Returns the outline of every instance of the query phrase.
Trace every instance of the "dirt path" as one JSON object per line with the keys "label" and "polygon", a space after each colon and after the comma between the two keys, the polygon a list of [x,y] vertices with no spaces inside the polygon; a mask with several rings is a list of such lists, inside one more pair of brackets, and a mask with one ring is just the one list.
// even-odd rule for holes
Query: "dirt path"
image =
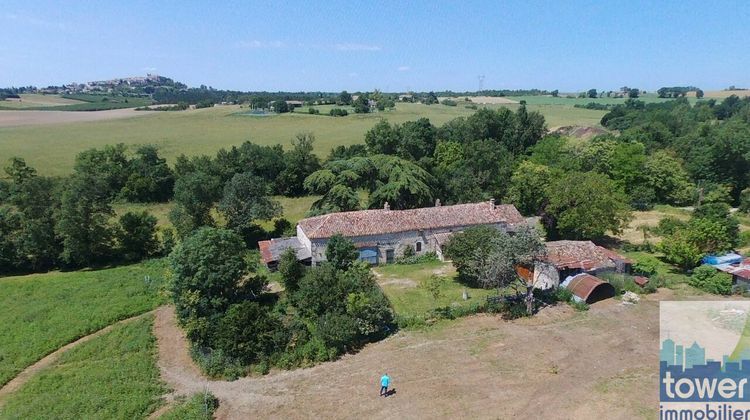
{"label": "dirt path", "polygon": [[0,389],[0,405],[1,407],[6,397],[17,390],[26,383],[36,374],[40,371],[52,365],[59,359],[62,354],[75,347],[92,339],[107,333],[112,330],[115,326],[134,321],[155,313],[155,311],[151,311],[133,317],[122,320],[110,325],[70,343],[56,350],[25,369]]}
{"label": "dirt path", "polygon": [[[401,332],[380,342],[369,345],[358,353],[310,368],[291,371],[275,371],[266,376],[245,378],[233,382],[205,380],[190,358],[183,332],[176,326],[173,308],[160,308],[156,313],[155,332],[159,345],[160,367],[163,379],[175,390],[173,395],[188,395],[208,389],[220,400],[218,419],[273,418],[423,418],[427,417],[492,418],[526,417],[547,418],[585,418],[605,416],[610,419],[657,416],[658,344],[658,301],[645,298],[639,305],[625,306],[612,300],[593,305],[589,312],[578,313],[566,306],[548,308],[533,318],[507,322],[493,316],[473,316],[424,331]],[[392,378],[396,394],[388,398],[378,398],[378,379],[386,370]]]}

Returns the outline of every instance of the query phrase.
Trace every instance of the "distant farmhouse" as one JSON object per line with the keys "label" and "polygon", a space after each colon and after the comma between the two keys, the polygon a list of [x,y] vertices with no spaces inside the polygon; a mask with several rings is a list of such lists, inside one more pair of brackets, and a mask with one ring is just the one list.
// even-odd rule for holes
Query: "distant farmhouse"
{"label": "distant farmhouse", "polygon": [[335,213],[303,219],[298,223],[296,237],[275,239],[259,242],[262,260],[270,269],[275,269],[282,253],[289,247],[296,249],[298,260],[310,265],[316,265],[325,260],[325,252],[328,240],[335,234],[340,234],[352,240],[360,251],[359,259],[374,265],[391,263],[404,254],[404,249],[411,248],[417,256],[429,252],[434,252],[442,259],[442,247],[452,233],[463,231],[470,226],[487,225],[510,233],[527,222],[513,205],[497,205],[493,199],[487,202],[442,206],[438,200],[435,207],[431,207],[408,210],[391,210],[387,202],[382,209]]}

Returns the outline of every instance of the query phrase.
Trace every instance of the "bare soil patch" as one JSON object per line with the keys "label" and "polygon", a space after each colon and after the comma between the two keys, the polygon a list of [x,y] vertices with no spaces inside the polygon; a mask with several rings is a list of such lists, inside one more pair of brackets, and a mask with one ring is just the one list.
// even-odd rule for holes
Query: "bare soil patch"
{"label": "bare soil patch", "polygon": [[[657,295],[638,304],[625,306],[614,300],[593,304],[589,312],[579,313],[564,305],[545,309],[533,318],[508,322],[494,316],[476,316],[442,324],[424,331],[403,331],[337,361],[294,371],[274,371],[266,376],[244,378],[233,382],[208,380],[201,376],[189,356],[184,336],[176,325],[172,308],[158,310],[155,323],[162,375],[177,394],[190,394],[207,389],[220,399],[218,419],[271,418],[420,418],[452,417],[465,418],[593,418],[606,413],[607,418],[652,418],[657,414],[658,348],[658,299]],[[395,394],[387,398],[378,397],[378,379],[385,371],[391,376]]]}
{"label": "bare soil patch", "polygon": [[28,126],[80,122],[85,122],[127,118],[148,115],[158,111],[138,111],[131,108],[127,109],[123,109],[99,111],[13,111],[0,110],[0,127]]}
{"label": "bare soil patch", "polygon": [[519,102],[503,97],[478,96],[469,97],[470,101],[474,103],[481,104],[516,104]]}
{"label": "bare soil patch", "polygon": [[572,137],[586,140],[596,136],[608,133],[608,131],[600,127],[580,126],[564,126],[562,127],[553,128],[551,131],[552,134],[558,134],[564,136]]}

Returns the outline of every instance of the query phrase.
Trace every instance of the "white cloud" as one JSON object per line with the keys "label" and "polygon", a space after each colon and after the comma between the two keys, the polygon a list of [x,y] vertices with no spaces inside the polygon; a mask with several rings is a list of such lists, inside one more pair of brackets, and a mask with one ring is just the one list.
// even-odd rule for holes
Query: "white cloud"
{"label": "white cloud", "polygon": [[286,46],[284,42],[276,40],[274,41],[269,41],[252,40],[248,41],[240,41],[236,43],[236,47],[246,49],[265,49],[282,48]]}
{"label": "white cloud", "polygon": [[405,72],[411,70],[410,66],[400,66],[396,69],[401,72]]}
{"label": "white cloud", "polygon": [[382,48],[376,45],[361,44],[353,43],[340,43],[333,46],[334,49],[340,51],[380,51]]}

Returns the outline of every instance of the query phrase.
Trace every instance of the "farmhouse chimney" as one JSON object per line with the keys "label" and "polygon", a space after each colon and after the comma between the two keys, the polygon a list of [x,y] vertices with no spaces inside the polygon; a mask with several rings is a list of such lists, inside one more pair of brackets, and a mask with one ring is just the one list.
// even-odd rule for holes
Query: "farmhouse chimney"
{"label": "farmhouse chimney", "polygon": [[439,198],[437,199],[436,199],[435,203],[435,207],[439,207],[441,206],[441,202]]}
{"label": "farmhouse chimney", "polygon": [[490,209],[493,210],[494,210],[496,206],[495,205],[495,199],[493,198],[489,200]]}
{"label": "farmhouse chimney", "polygon": [[390,210],[390,206],[388,202],[386,201],[384,204],[384,205],[383,209],[387,211],[388,210]]}

